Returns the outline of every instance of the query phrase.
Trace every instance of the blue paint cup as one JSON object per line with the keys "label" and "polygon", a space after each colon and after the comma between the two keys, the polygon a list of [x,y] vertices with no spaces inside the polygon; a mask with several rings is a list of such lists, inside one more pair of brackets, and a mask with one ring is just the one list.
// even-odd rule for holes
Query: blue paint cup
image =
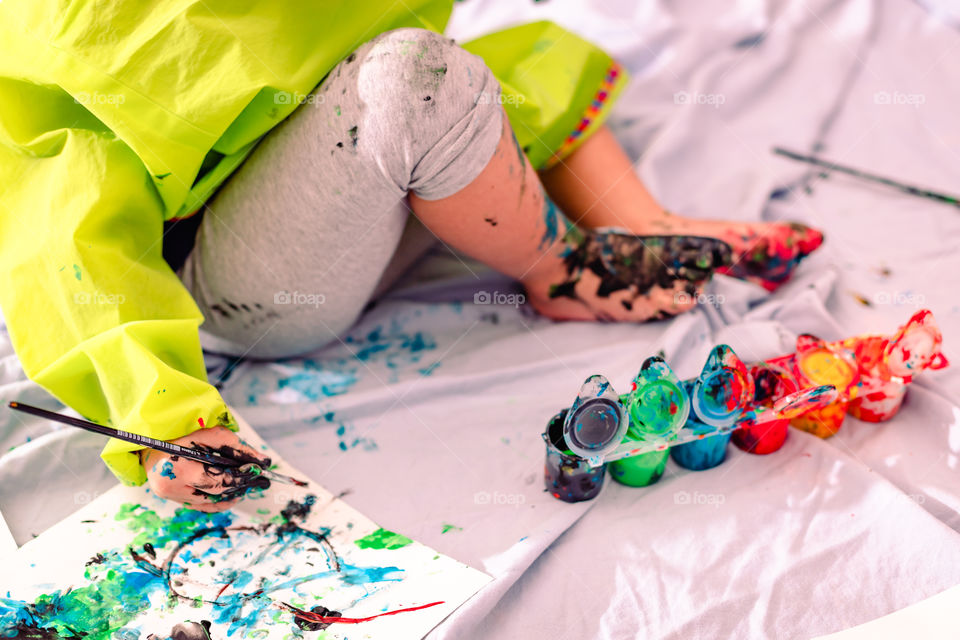
{"label": "blue paint cup", "polygon": [[[701,439],[675,446],[670,449],[670,455],[677,464],[684,468],[696,471],[705,470],[719,465],[725,460],[728,444],[732,436],[732,431],[720,434],[706,435]],[[711,426],[702,424],[690,419],[684,429],[691,429],[695,432],[710,433],[715,433],[716,429]]]}
{"label": "blue paint cup", "polygon": [[564,425],[567,415],[567,410],[563,410],[552,418],[548,424],[547,429],[542,435],[546,445],[546,454],[544,472],[545,490],[559,500],[572,503],[589,500],[597,496],[602,488],[606,471],[606,463],[592,468],[586,459],[575,455],[569,450],[564,437]]}

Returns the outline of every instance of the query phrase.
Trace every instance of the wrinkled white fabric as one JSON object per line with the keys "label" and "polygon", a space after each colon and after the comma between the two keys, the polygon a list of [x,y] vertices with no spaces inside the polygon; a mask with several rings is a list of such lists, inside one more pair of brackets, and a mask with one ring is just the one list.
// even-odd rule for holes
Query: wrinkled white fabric
{"label": "wrinkled white fabric", "polygon": [[[883,615],[960,583],[960,309],[956,297],[960,260],[960,216],[955,209],[838,175],[827,177],[769,153],[776,144],[836,160],[946,192],[957,191],[960,143],[954,59],[960,50],[960,34],[934,5],[903,0],[746,0],[730,3],[583,0],[532,4],[505,0],[473,0],[459,4],[450,29],[459,39],[523,20],[550,18],[608,47],[633,73],[633,82],[617,108],[613,124],[656,196],[677,213],[706,217],[797,220],[823,228],[828,241],[787,286],[773,296],[739,281],[718,277],[707,292],[725,300],[668,322],[640,325],[557,324],[507,304],[473,304],[476,293],[515,293],[509,281],[439,251],[394,294],[369,312],[347,341],[305,359],[272,364],[239,364],[225,381],[224,396],[283,456],[334,492],[350,490],[347,501],[376,521],[492,574],[496,580],[435,630],[433,638],[803,638],[842,629]],[[623,390],[643,359],[661,349],[682,377],[696,374],[712,344],[727,341],[746,361],[786,353],[801,331],[836,339],[864,332],[892,332],[920,307],[932,308],[945,336],[944,351],[954,367],[918,376],[898,416],[878,426],[849,419],[836,437],[825,441],[794,430],[780,452],[756,457],[731,448],[728,461],[713,470],[692,473],[669,463],[663,480],[650,488],[626,488],[610,482],[596,501],[574,505],[557,502],[542,491],[543,427],[554,411],[571,402],[585,376],[601,372]],[[0,412],[1,450],[34,438],[0,458],[0,507],[20,543],[112,483],[96,456],[99,438]],[[42,402],[42,394],[23,377],[3,337],[0,399]],[[797,185],[791,197],[770,200],[772,190]],[[212,378],[221,377],[228,363],[210,359]]]}

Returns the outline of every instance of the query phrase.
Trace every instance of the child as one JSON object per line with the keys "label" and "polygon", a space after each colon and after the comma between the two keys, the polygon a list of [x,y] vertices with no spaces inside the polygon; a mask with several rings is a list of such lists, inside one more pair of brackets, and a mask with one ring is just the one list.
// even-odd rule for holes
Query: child
{"label": "child", "polygon": [[[27,374],[80,414],[136,432],[184,444],[255,456],[229,429],[235,425],[216,389],[206,382],[198,330],[201,321],[212,349],[246,357],[281,358],[314,350],[347,331],[370,299],[379,295],[437,239],[522,282],[534,310],[556,319],[639,321],[668,317],[693,307],[693,295],[718,269],[774,288],[821,240],[820,233],[799,225],[692,221],[669,214],[649,195],[603,121],[627,77],[600,49],[550,23],[527,24],[460,46],[439,34],[451,11],[452,0],[325,2],[254,1],[243,11],[227,0],[184,5],[173,0],[120,3],[80,0],[64,10],[54,0],[5,0],[0,6],[0,169],[5,177],[0,213],[0,260],[7,279],[0,296],[13,342]],[[157,494],[208,511],[229,508],[246,479],[113,440],[102,455],[112,470],[127,483],[149,482]]]}

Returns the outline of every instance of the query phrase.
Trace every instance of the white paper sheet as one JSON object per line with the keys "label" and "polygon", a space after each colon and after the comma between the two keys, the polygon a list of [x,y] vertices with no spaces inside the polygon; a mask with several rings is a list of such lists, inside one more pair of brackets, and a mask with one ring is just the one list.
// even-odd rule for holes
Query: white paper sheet
{"label": "white paper sheet", "polygon": [[[0,588],[0,637],[46,637],[42,632],[83,633],[106,638],[206,638],[302,638],[302,632],[325,629],[322,638],[420,638],[489,580],[488,576],[401,535],[383,529],[317,484],[304,487],[274,483],[268,490],[244,499],[235,509],[219,514],[204,514],[158,498],[147,487],[115,487],[27,544],[5,563]],[[278,472],[298,476],[299,472],[277,458],[241,420],[241,437],[275,461]]]}

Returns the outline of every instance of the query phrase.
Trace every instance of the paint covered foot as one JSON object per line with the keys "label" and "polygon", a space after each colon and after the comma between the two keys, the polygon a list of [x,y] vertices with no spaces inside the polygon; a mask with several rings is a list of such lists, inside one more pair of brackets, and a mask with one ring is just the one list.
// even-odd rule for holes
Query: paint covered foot
{"label": "paint covered foot", "polygon": [[644,222],[640,227],[631,227],[631,231],[641,234],[662,233],[697,235],[720,239],[732,247],[734,259],[731,265],[716,269],[720,273],[758,284],[771,292],[787,281],[800,262],[818,248],[823,243],[823,234],[818,230],[799,223],[788,222],[766,223],[750,223],[716,220],[702,220],[683,217],[664,212],[662,214]]}
{"label": "paint covered foot", "polygon": [[570,226],[563,238],[561,271],[550,281],[524,282],[532,304],[541,314],[558,319],[581,320],[642,321],[672,316],[694,307],[697,291],[719,267],[732,264],[732,249],[724,242],[714,238],[691,236],[639,236],[619,231],[600,230],[586,231]]}

